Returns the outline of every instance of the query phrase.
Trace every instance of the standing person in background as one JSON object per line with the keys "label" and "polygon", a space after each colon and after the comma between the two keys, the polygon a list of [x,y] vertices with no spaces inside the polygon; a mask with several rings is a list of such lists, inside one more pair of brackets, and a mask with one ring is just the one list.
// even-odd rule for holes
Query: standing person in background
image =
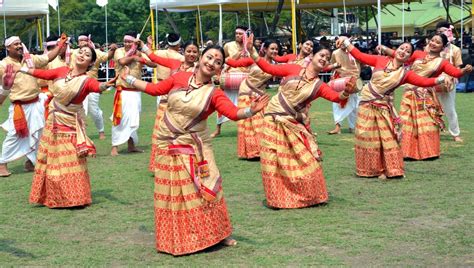
{"label": "standing person in background", "polygon": [[[44,104],[48,97],[44,94],[40,94],[40,90],[36,78],[30,76],[19,72],[15,77],[10,89],[4,89],[0,90],[0,104],[2,104],[8,96],[11,102],[8,119],[1,126],[7,133],[2,146],[2,153],[0,159],[0,177],[5,177],[11,175],[6,164],[24,156],[28,157],[25,163],[25,170],[30,172],[34,170],[34,165],[36,161],[36,155],[39,141],[44,124]],[[30,55],[27,49],[18,36],[13,36],[5,39],[5,44],[8,54],[0,63],[0,68],[4,70],[7,65],[12,64],[14,68],[19,69],[24,66],[31,68],[43,68],[58,55],[59,51],[66,45],[67,38],[63,36],[56,48],[46,54],[40,55]]]}
{"label": "standing person in background", "polygon": [[[452,77],[448,77],[449,83],[449,87],[442,87],[442,91],[438,93],[438,97],[441,103],[446,116],[448,120],[448,129],[450,133],[453,137],[454,141],[458,142],[462,142],[463,140],[460,136],[460,130],[457,113],[455,108],[456,86],[458,80]],[[447,60],[454,66],[459,68],[463,64],[462,59],[462,54],[461,49],[454,44],[454,39],[452,31],[453,27],[449,22],[445,21],[439,21],[436,26],[436,32],[439,34],[443,34],[447,36],[449,43],[446,47],[441,53],[441,57]]]}
{"label": "standing person in background", "polygon": [[[112,121],[112,145],[111,156],[118,156],[118,146],[127,142],[129,153],[140,152],[144,152],[136,147],[138,141],[138,132],[140,118],[141,106],[141,92],[136,90],[132,87],[124,80],[119,77],[116,84],[116,90],[114,100]],[[127,65],[130,70],[130,75],[137,79],[141,79],[143,65],[147,65],[151,67],[156,67],[156,64],[152,62],[144,55],[137,50],[137,45],[134,43],[137,36],[136,32],[127,32],[124,37],[124,47],[120,48],[115,51],[114,56],[116,74],[119,75]]]}
{"label": "standing person in background", "polygon": [[283,56],[278,56],[278,55],[274,57],[274,60],[279,63],[288,63],[297,64],[304,67],[310,63],[313,55],[314,44],[312,40],[309,39],[304,41],[304,42],[299,44],[299,53],[297,54],[287,54]]}
{"label": "standing person in background", "polygon": [[[338,68],[335,69],[332,79],[355,77],[356,79],[360,79],[361,66],[359,62],[355,58],[351,56],[347,50],[343,50],[342,48],[339,48],[332,53],[330,64],[336,64]],[[344,106],[338,103],[333,103],[333,113],[335,124],[335,128],[327,133],[330,134],[341,134],[341,125],[342,121],[346,118],[348,119],[349,128],[349,132],[352,133],[355,127],[357,116],[357,108],[359,103],[358,94],[350,94],[348,101]],[[344,35],[342,36],[350,37],[350,35]],[[361,91],[361,88],[356,89]]]}
{"label": "standing person in background", "polygon": [[[94,64],[87,73],[88,76],[95,79],[98,79],[98,71],[101,63],[107,62],[108,60],[112,59],[114,54],[117,47],[115,44],[111,44],[107,53],[95,48],[95,46],[91,39],[91,35],[88,33],[83,33],[78,36],[78,46],[79,48],[72,51],[71,60],[71,66],[75,65],[75,59],[76,61],[78,51],[83,47],[89,47],[94,49],[97,56],[97,59]],[[104,124],[103,113],[99,106],[99,102],[100,94],[95,92],[91,92],[87,97],[84,102],[84,106],[85,114],[91,113],[90,114],[98,131],[99,135],[99,139],[104,140],[105,138],[105,131]]]}
{"label": "standing person in background", "polygon": [[[224,45],[225,57],[227,58],[238,59],[244,57],[248,57],[248,52],[246,52],[245,45],[244,41],[245,41],[248,28],[245,26],[237,26],[235,29],[235,41],[229,42]],[[248,73],[248,67],[244,67],[234,68],[231,67],[221,73],[220,75],[226,77],[240,77],[234,81],[233,81],[235,85],[239,85],[246,77]],[[227,97],[237,106],[238,100],[238,89],[226,89],[221,83],[220,87],[225,90],[224,91]],[[229,119],[218,112],[217,126],[215,132],[211,136],[213,138],[221,134],[221,128],[222,124],[228,121]],[[222,78],[218,80],[223,81]]]}

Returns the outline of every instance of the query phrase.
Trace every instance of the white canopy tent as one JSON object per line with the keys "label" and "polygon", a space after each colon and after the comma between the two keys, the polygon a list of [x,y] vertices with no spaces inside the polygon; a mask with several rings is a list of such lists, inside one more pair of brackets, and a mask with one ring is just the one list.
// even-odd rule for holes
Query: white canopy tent
{"label": "white canopy tent", "polygon": [[0,8],[1,12],[8,18],[17,18],[34,17],[49,14],[49,9],[47,0],[4,0],[3,7]]}
{"label": "white canopy tent", "polygon": [[[220,21],[222,21],[222,11],[265,11],[274,12],[278,6],[279,0],[150,0],[150,8],[158,10],[161,9],[166,9],[170,11],[190,11],[198,9],[201,10],[219,10],[220,14]],[[294,28],[295,16],[295,10],[292,6],[298,9],[315,9],[324,8],[347,7],[352,7],[377,4],[378,16],[378,41],[381,42],[381,23],[380,19],[381,5],[384,4],[390,4],[402,2],[402,0],[353,0],[349,1],[341,0],[321,0],[317,1],[313,0],[285,0],[283,4],[283,9],[292,9],[293,25]],[[219,24],[219,41],[221,44],[222,28],[222,23]],[[295,33],[292,40],[296,40]]]}
{"label": "white canopy tent", "polygon": [[[3,4],[0,8],[0,12],[2,12],[3,19],[4,23],[4,36],[6,39],[7,33],[7,26],[6,19],[26,18],[30,18],[35,17],[44,16],[49,14],[49,6],[47,0],[3,0]],[[38,36],[42,35],[38,32]],[[38,26],[38,31],[40,28]]]}

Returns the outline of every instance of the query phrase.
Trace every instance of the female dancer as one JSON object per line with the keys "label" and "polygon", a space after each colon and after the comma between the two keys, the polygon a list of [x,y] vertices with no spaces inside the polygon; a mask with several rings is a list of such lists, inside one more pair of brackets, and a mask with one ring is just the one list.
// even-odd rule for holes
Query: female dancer
{"label": "female dancer", "polygon": [[87,76],[86,72],[93,66],[96,59],[95,51],[89,47],[83,47],[79,49],[75,63],[72,68],[64,67],[47,70],[22,68],[20,71],[45,80],[54,80],[54,86],[50,90],[54,97],[49,106],[50,110],[40,142],[29,201],[33,203],[39,203],[51,208],[85,206],[91,204],[90,178],[88,173],[86,157],[95,155],[96,151],[93,143],[86,134],[86,128],[84,118],[83,101],[90,92],[100,93],[114,84],[115,79],[105,83],[100,83],[96,80]]}
{"label": "female dancer", "polygon": [[[408,158],[416,160],[420,160],[438,157],[440,156],[440,129],[444,129],[444,123],[442,119],[443,112],[434,87],[428,87],[406,86],[402,99],[400,110],[400,115],[402,127],[402,149],[404,158]],[[424,77],[434,77],[439,76],[443,72],[454,77],[459,78],[466,73],[472,71],[472,66],[468,65],[462,69],[458,69],[442,58],[440,54],[448,43],[448,38],[443,34],[437,34],[432,37],[429,42],[427,48],[429,52],[421,51],[415,51],[408,61],[412,63],[411,68],[417,74]],[[381,49],[386,55],[393,55],[393,50],[382,46]]]}
{"label": "female dancer", "polygon": [[310,103],[319,97],[335,102],[345,102],[354,88],[355,84],[350,84],[346,90],[340,93],[333,90],[319,79],[318,75],[329,62],[331,53],[327,48],[320,47],[313,56],[311,63],[305,67],[295,64],[271,65],[264,59],[259,57],[254,49],[252,57],[260,68],[271,75],[284,77],[279,87],[278,94],[273,97],[265,109],[264,122],[261,137],[261,145],[260,158],[263,182],[268,206],[275,208],[297,208],[306,207],[325,202],[329,199],[320,162],[321,158],[320,152],[309,125],[308,111]]}
{"label": "female dancer", "polygon": [[[235,60],[230,58],[226,60],[226,64],[234,68],[241,67],[250,67],[248,76],[240,85],[239,91],[238,106],[240,108],[248,107],[253,100],[265,94],[265,90],[267,83],[273,76],[270,74],[264,72],[254,63],[253,59],[248,57]],[[239,120],[238,126],[237,154],[239,158],[247,159],[258,158],[260,154],[260,135],[263,122],[263,110],[252,117],[243,120]],[[264,59],[269,62],[272,62],[274,57],[278,54],[279,47],[277,41],[267,40],[263,45]]]}
{"label": "female dancer", "polygon": [[423,87],[429,87],[444,83],[444,76],[436,78],[427,78],[419,76],[414,72],[408,70],[402,66],[409,59],[413,52],[413,46],[410,42],[401,44],[395,52],[393,58],[362,53],[352,45],[347,37],[341,36],[336,43],[337,46],[348,50],[354,58],[364,64],[373,66],[374,70],[370,82],[362,88],[355,132],[356,141],[355,146],[356,170],[357,175],[363,177],[378,177],[383,180],[389,177],[399,177],[404,175],[404,167],[403,158],[399,143],[401,137],[400,120],[393,106],[393,91],[402,84],[408,83]]}
{"label": "female dancer", "polygon": [[301,44],[301,46],[299,54],[289,54],[282,56],[275,56],[273,60],[279,63],[289,63],[301,65],[301,66],[306,67],[311,61],[312,55],[313,57],[313,52],[314,44],[312,40],[309,39],[307,40]]}
{"label": "female dancer", "polygon": [[[175,59],[169,58],[165,58],[158,56],[142,42],[143,41],[138,40],[138,46],[142,48],[142,52],[143,52],[149,57],[151,61],[168,68],[171,69],[171,75],[179,71],[193,72],[196,64],[199,57],[199,50],[197,44],[193,41],[188,41],[184,46],[184,62]],[[159,106],[156,114],[154,127],[152,135],[151,150],[149,168],[150,171],[154,172],[155,168],[155,162],[157,151],[157,138],[159,126],[160,123],[165,110],[167,106],[167,96],[161,96]]]}
{"label": "female dancer", "polygon": [[158,151],[156,158],[155,181],[155,208],[156,242],[157,250],[175,255],[189,254],[204,249],[221,242],[225,245],[235,245],[236,241],[230,237],[232,230],[221,185],[222,179],[216,165],[211,145],[211,139],[208,132],[207,121],[208,116],[216,110],[229,118],[236,120],[248,118],[260,111],[268,104],[269,97],[265,95],[253,101],[250,107],[239,109],[227,98],[221,90],[216,90],[211,81],[212,76],[219,72],[225,61],[224,50],[219,46],[211,46],[204,50],[198,66],[194,72],[179,72],[157,84],[150,84],[130,76],[122,77],[137,89],[154,96],[168,94],[168,105],[159,128],[157,141]]}

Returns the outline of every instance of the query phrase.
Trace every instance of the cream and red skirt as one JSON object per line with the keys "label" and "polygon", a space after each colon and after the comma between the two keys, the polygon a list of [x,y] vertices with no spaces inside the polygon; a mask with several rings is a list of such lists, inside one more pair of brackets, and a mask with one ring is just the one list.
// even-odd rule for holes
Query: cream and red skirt
{"label": "cream and red skirt", "polygon": [[158,148],[156,157],[155,176],[154,204],[155,210],[156,244],[157,251],[164,252],[174,255],[181,255],[188,254],[205,249],[218,243],[231,235],[232,229],[225,201],[223,197],[223,192],[220,191],[215,201],[211,202],[205,201],[193,183],[193,179],[185,166],[185,162],[190,161],[189,155],[170,155],[167,149]]}
{"label": "cream and red skirt", "polygon": [[413,90],[405,92],[402,98],[400,110],[400,115],[402,123],[402,146],[403,156],[410,159],[421,160],[440,156],[440,129],[438,125],[427,110],[423,107],[427,105],[433,105],[433,99],[431,95],[425,95],[423,99],[418,98]]}
{"label": "cream and red skirt", "polygon": [[[249,118],[237,121],[238,134],[237,147],[237,154],[239,158],[247,159],[258,158],[260,155],[260,140],[261,130],[263,126],[263,112],[260,112]],[[250,96],[246,95],[240,95],[238,101],[238,108],[244,108],[249,107],[252,100]]]}
{"label": "cream and red skirt", "polygon": [[388,177],[404,176],[404,166],[402,152],[395,135],[393,132],[393,123],[389,109],[375,106],[370,103],[364,103],[359,105],[357,120],[355,131],[355,149],[356,171],[357,175],[363,177],[374,177],[384,174]]}
{"label": "cream and red skirt", "polygon": [[278,208],[301,208],[323,203],[328,201],[328,195],[325,180],[320,162],[314,156],[305,144],[305,136],[297,134],[280,122],[275,122],[272,116],[264,116],[264,123],[261,138],[261,148],[260,157],[262,178],[268,206]]}
{"label": "cream and red skirt", "polygon": [[[52,123],[49,121],[43,131],[39,146],[31,190],[29,199],[30,203],[39,203],[51,208],[71,207],[88,205],[92,203],[90,184],[90,178],[88,173],[86,157],[78,157],[75,143],[76,135],[73,133],[54,133]],[[52,116],[48,118],[51,120]]]}
{"label": "cream and red skirt", "polygon": [[160,125],[162,119],[167,107],[167,102],[160,102],[156,112],[156,114],[154,126],[152,134],[151,145],[151,149],[149,165],[149,171],[154,172],[155,170],[155,166],[156,156],[158,149],[158,145],[157,145],[159,125]]}

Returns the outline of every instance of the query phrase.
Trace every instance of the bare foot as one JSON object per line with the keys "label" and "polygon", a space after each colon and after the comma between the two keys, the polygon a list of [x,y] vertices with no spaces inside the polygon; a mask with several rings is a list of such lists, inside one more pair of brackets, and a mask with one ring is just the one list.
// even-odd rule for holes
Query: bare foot
{"label": "bare foot", "polygon": [[212,133],[210,137],[213,138],[214,138],[220,135],[220,131],[217,131],[216,129],[216,131]]}
{"label": "bare foot", "polygon": [[9,172],[6,164],[0,164],[0,177],[7,177],[11,175],[11,172]]}
{"label": "bare foot", "polygon": [[105,140],[106,138],[105,133],[103,132],[99,132],[99,139],[101,140]]}
{"label": "bare foot", "polygon": [[340,134],[341,132],[340,126],[341,125],[337,124],[335,125],[335,129],[332,130],[327,132],[329,135]]}
{"label": "bare foot", "polygon": [[110,154],[112,156],[117,156],[119,155],[117,146],[113,146]]}
{"label": "bare foot", "polygon": [[377,178],[381,180],[383,180],[381,181],[387,180],[387,176],[384,174],[381,175]]}
{"label": "bare foot", "polygon": [[237,245],[237,241],[234,239],[230,237],[228,237],[221,241],[222,244],[226,246],[235,246]]}
{"label": "bare foot", "polygon": [[24,166],[24,170],[27,172],[33,172],[35,168],[32,162],[28,159],[27,161],[26,159]]}
{"label": "bare foot", "polygon": [[453,137],[455,142],[463,142],[463,139],[459,136],[455,136]]}

